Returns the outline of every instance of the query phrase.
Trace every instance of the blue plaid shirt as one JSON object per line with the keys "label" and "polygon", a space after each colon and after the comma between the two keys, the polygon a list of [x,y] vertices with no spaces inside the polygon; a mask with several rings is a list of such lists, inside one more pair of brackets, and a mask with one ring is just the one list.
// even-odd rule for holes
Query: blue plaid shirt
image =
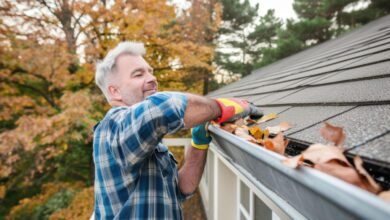
{"label": "blue plaid shirt", "polygon": [[184,114],[187,104],[187,98],[184,94],[169,92],[161,92],[148,97],[143,101],[130,107],[117,107],[110,109],[102,121],[95,126],[93,146],[93,155],[95,166],[95,180],[94,184],[95,194],[95,206],[94,210],[96,219],[182,219],[181,203],[185,198],[178,186],[178,174],[174,157],[161,142],[163,136],[168,133],[172,133],[184,127]]}

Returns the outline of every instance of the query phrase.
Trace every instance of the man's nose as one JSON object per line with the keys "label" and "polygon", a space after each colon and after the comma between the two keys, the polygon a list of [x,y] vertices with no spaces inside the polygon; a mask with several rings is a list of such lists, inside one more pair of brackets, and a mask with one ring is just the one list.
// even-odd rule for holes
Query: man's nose
{"label": "man's nose", "polygon": [[155,82],[156,84],[157,81],[155,75],[153,73],[148,71],[147,77],[147,81],[148,83],[151,82]]}

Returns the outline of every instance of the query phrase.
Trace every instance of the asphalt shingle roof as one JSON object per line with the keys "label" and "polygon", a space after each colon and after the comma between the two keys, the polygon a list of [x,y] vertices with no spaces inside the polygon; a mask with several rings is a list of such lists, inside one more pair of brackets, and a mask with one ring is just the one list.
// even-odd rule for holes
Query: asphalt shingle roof
{"label": "asphalt shingle roof", "polygon": [[358,154],[390,167],[390,16],[386,16],[353,31],[334,39],[313,47],[255,71],[246,77],[209,94],[212,97],[236,97],[248,99],[263,109],[265,113],[275,112],[279,114],[279,118],[265,124],[264,126],[275,125],[282,121],[290,122],[294,127],[285,133],[288,137],[307,142],[325,142],[320,136],[319,130],[324,121],[343,127],[347,134],[346,144],[350,154]]}

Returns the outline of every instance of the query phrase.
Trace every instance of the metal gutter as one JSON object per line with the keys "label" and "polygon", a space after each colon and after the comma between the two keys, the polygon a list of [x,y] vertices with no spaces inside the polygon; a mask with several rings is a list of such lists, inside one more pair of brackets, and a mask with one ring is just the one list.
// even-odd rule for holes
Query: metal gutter
{"label": "metal gutter", "polygon": [[[233,161],[219,149],[213,145],[211,145],[211,149],[213,152],[218,154],[218,158],[224,162],[226,166],[243,176],[253,185],[251,188],[254,192],[258,191],[260,192],[258,196],[265,203],[275,212],[276,212],[280,219],[298,219],[302,220],[307,219],[299,212],[283,199],[267,187],[266,187],[260,182],[250,173],[245,169],[238,164]],[[246,182],[245,184],[249,185],[245,180],[241,180]],[[256,188],[255,191],[252,187]]]}
{"label": "metal gutter", "polygon": [[283,165],[281,162],[285,157],[265,149],[239,138],[234,135],[214,126],[209,127],[215,145],[221,151],[237,164],[238,164],[254,177],[258,181],[283,199],[304,216],[310,219],[384,219],[390,219],[390,205],[372,194],[350,184],[331,176],[314,169],[304,167],[297,169],[292,169]]}

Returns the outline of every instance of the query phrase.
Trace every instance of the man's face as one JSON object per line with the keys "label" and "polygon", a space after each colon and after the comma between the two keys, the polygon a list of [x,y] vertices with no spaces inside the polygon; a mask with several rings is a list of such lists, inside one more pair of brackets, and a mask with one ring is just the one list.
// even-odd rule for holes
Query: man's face
{"label": "man's face", "polygon": [[114,73],[113,82],[112,84],[116,86],[116,93],[114,97],[117,101],[119,101],[128,106],[130,106],[144,100],[147,97],[157,92],[157,82],[155,77],[153,74],[153,70],[145,60],[140,56],[127,54],[123,54],[118,57],[116,61],[116,72]]}

